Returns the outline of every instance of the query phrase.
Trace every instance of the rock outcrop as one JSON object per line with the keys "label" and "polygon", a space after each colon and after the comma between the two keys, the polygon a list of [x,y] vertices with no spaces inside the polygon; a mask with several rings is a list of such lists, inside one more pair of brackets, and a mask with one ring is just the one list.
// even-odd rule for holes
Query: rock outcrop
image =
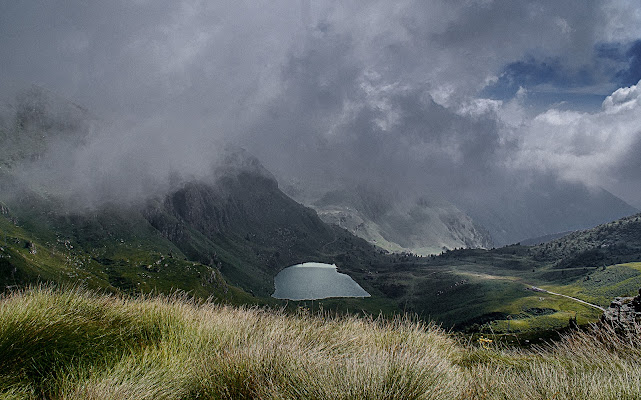
{"label": "rock outcrop", "polygon": [[600,321],[622,328],[636,325],[641,323],[641,289],[639,289],[639,295],[632,297],[616,297],[611,303],[602,316]]}

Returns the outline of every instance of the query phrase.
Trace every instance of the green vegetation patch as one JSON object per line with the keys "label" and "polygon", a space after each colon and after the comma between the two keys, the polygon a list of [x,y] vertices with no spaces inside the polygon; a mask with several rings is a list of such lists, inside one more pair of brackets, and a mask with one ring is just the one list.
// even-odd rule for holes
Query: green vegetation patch
{"label": "green vegetation patch", "polygon": [[572,332],[557,342],[530,350],[505,348],[491,334],[462,342],[434,326],[407,318],[377,319],[348,316],[338,317],[304,311],[295,315],[255,308],[240,308],[195,301],[184,296],[127,298],[114,295],[101,295],[76,289],[66,291],[40,287],[6,294],[0,301],[0,398],[31,399],[49,398],[64,399],[426,399],[510,399],[514,398],[631,399],[641,397],[641,380],[635,378],[641,368],[641,331],[623,337],[606,326],[592,330]]}
{"label": "green vegetation patch", "polygon": [[567,285],[559,286],[546,285],[546,288],[553,291],[575,297],[605,307],[609,304],[614,297],[625,296],[632,296],[636,295],[641,287],[641,263],[637,262],[592,268],[580,278]]}

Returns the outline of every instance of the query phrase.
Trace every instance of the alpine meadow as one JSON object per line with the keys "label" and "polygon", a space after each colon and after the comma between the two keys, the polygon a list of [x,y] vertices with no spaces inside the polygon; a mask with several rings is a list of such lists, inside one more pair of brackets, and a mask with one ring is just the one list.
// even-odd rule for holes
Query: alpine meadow
{"label": "alpine meadow", "polygon": [[382,1],[291,0],[257,1],[26,1],[0,5],[0,399],[588,399],[640,399],[641,395],[641,6],[625,0],[584,1],[418,0]]}

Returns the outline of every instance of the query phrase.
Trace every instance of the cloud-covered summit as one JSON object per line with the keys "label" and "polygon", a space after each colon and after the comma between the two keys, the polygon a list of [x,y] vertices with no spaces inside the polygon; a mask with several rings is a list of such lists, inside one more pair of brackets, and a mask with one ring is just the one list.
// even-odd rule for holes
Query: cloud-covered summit
{"label": "cloud-covered summit", "polygon": [[[641,207],[641,167],[636,155],[641,145],[635,83],[640,79],[638,42],[641,38],[641,6],[622,0],[569,2],[488,0],[316,1],[158,1],[66,2],[31,0],[0,4],[0,69],[7,80],[19,85],[37,83],[92,110],[109,125],[74,156],[73,185],[83,186],[94,180],[90,170],[97,170],[115,192],[130,184],[136,192],[147,180],[141,170],[161,178],[174,172],[197,173],[224,141],[249,148],[285,183],[298,182],[311,192],[343,185],[364,184],[395,192],[403,190],[417,194],[438,193],[451,198],[482,195],[484,191],[537,181],[536,174],[607,189]],[[67,169],[70,163],[51,163]]]}

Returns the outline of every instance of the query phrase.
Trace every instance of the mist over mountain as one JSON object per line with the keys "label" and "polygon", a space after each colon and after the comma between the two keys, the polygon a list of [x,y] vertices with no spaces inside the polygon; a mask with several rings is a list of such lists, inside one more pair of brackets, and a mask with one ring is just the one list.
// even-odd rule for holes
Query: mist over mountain
{"label": "mist over mountain", "polygon": [[[126,206],[144,202],[152,197],[165,194],[177,184],[211,175],[222,160],[224,149],[211,139],[200,141],[193,134],[187,142],[176,136],[167,136],[163,139],[156,136],[160,128],[154,120],[141,123],[101,120],[82,107],[42,87],[34,86],[30,88],[19,90],[12,99],[4,103],[0,137],[3,143],[0,153],[0,175],[16,184],[60,199],[72,211],[91,210],[110,204]],[[7,190],[2,195],[11,196],[11,191]]]}
{"label": "mist over mountain", "polygon": [[458,248],[489,248],[494,245],[489,234],[469,217],[449,202],[442,200],[438,201],[425,198],[399,198],[383,192],[362,187],[356,187],[351,189],[336,190],[326,194],[312,205],[323,221],[341,226],[355,235],[391,252],[408,252],[421,255],[437,254],[449,249]]}
{"label": "mist over mountain", "polygon": [[[449,201],[455,190],[419,195],[424,189],[399,190],[403,184],[346,186],[322,192],[322,186],[282,185],[307,202],[322,193],[312,204],[315,210],[296,202],[280,189],[279,178],[248,151],[234,146],[222,146],[207,157],[207,146],[194,153],[169,151],[163,169],[150,168],[144,149],[159,149],[134,136],[123,143],[132,149],[108,154],[97,150],[116,149],[108,139],[113,130],[68,101],[41,90],[32,92],[27,107],[17,107],[1,133],[8,139],[0,182],[0,284],[8,289],[41,282],[82,284],[92,288],[133,294],[182,290],[201,298],[245,304],[283,304],[269,297],[274,291],[274,277],[285,267],[312,259],[335,264],[372,295],[366,300],[328,300],[328,310],[360,310],[370,313],[414,312],[422,318],[435,318],[449,327],[476,332],[486,323],[504,329],[518,322],[523,332],[563,327],[569,314],[563,299],[546,300],[546,309],[540,308],[541,297],[531,293],[531,285],[563,285],[565,289],[588,288],[601,305],[625,282],[625,293],[636,284],[638,264],[612,265],[639,260],[639,215],[532,247],[513,245],[487,250],[502,233],[507,238],[582,224],[634,209],[605,190],[531,173],[528,181],[512,181],[511,186],[487,186],[485,199],[475,190]],[[81,123],[62,123],[72,114],[50,110],[75,110]],[[180,169],[180,160],[194,160],[192,169]],[[181,156],[202,153],[204,162]],[[91,157],[98,168],[82,170]],[[443,253],[438,256],[421,257],[407,252],[422,254]],[[478,176],[477,187],[490,184]],[[325,180],[327,189],[340,183]],[[595,319],[594,310],[581,318]],[[141,158],[123,156],[137,151]],[[402,254],[388,254],[379,247]]]}
{"label": "mist over mountain", "polygon": [[15,168],[14,172],[23,167],[26,162],[35,162],[55,151],[58,146],[69,146],[65,150],[70,154],[76,149],[84,144],[86,137],[90,134],[95,118],[84,108],[60,97],[45,89],[34,85],[29,88],[24,88],[15,94],[14,98],[2,104],[0,115],[0,131],[2,143],[0,150],[0,157],[1,167],[5,171],[12,169],[20,164],[20,168]]}
{"label": "mist over mountain", "polygon": [[[589,188],[578,182],[569,182],[556,177],[531,174],[526,182],[512,178],[513,184],[504,183],[490,182],[487,177],[478,177],[473,186],[465,186],[464,196],[459,187],[449,187],[428,194],[419,184],[404,188],[405,181],[387,176],[391,171],[387,170],[360,183],[348,173],[332,181],[326,174],[283,186],[296,199],[314,208],[325,222],[335,224],[388,251],[433,254],[452,248],[485,248],[512,243],[526,238],[585,228],[636,212],[634,208],[601,188]],[[258,160],[240,148],[218,141],[215,149],[211,140],[196,150],[193,143],[152,143],[143,129],[138,136],[124,135],[108,124],[95,118],[85,109],[42,88],[34,86],[17,94],[13,103],[6,104],[1,132],[5,145],[2,151],[4,198],[19,192],[21,187],[38,191],[62,200],[63,206],[75,212],[100,208],[109,204],[121,205],[144,204],[148,199],[168,194],[187,182],[222,176],[228,171],[243,170],[278,180]]]}
{"label": "mist over mountain", "polygon": [[[420,1],[348,3],[333,1],[277,1],[264,4],[233,2],[204,3],[190,0],[153,2],[63,3],[32,1],[4,4],[1,9],[0,62],[3,108],[0,156],[6,169],[25,159],[10,175],[66,200],[74,208],[98,208],[107,203],[140,203],[150,196],[169,192],[181,182],[208,176],[228,145],[244,148],[259,159],[284,187],[296,186],[301,200],[310,205],[332,191],[362,186],[374,192],[397,194],[408,201],[393,204],[401,221],[420,199],[448,201],[465,215],[450,212],[489,231],[497,244],[584,227],[635,211],[618,200],[641,208],[640,120],[641,34],[638,7],[618,0],[573,4],[544,2]],[[21,100],[13,94],[35,83],[49,95],[80,106],[56,106],[57,101],[44,101],[57,124],[38,118],[38,100]],[[31,102],[31,125],[21,123],[14,107]],[[392,225],[383,229],[398,242],[429,232],[408,230],[405,238],[392,233]],[[35,141],[34,127],[46,131],[47,152]],[[86,108],[93,115],[86,126],[74,125]]]}
{"label": "mist over mountain", "polygon": [[590,188],[580,183],[563,181],[549,176],[539,176],[526,185],[516,182],[507,190],[499,188],[492,192],[477,194],[473,197],[460,199],[459,206],[470,214],[474,220],[489,231],[496,247],[519,242],[526,239],[563,232],[586,229],[602,223],[637,213],[638,210],[602,188]]}

